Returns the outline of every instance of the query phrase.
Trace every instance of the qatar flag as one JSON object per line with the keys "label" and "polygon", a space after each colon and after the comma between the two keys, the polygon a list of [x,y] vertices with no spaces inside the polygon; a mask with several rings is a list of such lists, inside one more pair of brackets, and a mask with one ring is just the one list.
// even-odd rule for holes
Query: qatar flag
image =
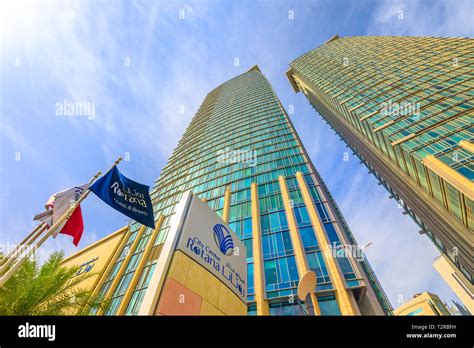
{"label": "qatar flag", "polygon": [[[90,184],[84,184],[84,185],[73,187],[54,194],[49,198],[45,205],[46,211],[35,216],[34,220],[40,221],[46,223],[50,227],[61,218],[74,203],[77,202],[84,192],[84,191],[88,189]],[[68,220],[56,229],[56,231],[53,236],[56,237],[58,233],[69,235],[73,237],[73,244],[77,246],[82,236],[84,228],[81,209],[80,205],[78,205]]]}

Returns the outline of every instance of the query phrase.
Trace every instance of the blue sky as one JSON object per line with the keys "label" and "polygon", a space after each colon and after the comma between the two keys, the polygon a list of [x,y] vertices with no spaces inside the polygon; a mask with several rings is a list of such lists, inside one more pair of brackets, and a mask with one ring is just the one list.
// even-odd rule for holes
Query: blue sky
{"label": "blue sky", "polygon": [[[204,97],[211,89],[257,64],[270,81],[287,110],[291,104],[295,111],[290,116],[313,161],[335,198],[360,244],[374,243],[365,251],[395,308],[417,292],[428,291],[437,293],[446,301],[456,298],[431,265],[438,253],[427,238],[418,234],[417,226],[402,214],[395,201],[388,199],[388,194],[352,155],[344,162],[345,146],[312,109],[301,94],[294,94],[284,74],[290,61],[321,44],[336,33],[342,36],[373,35],[411,35],[473,37],[474,1],[301,1],[122,1],[30,2],[11,0],[0,3],[1,52],[0,71],[0,176],[3,187],[0,199],[0,243],[4,248],[21,240],[34,225],[31,217],[41,211],[45,201],[53,192],[88,181],[98,170],[104,170],[119,156],[128,156],[119,169],[129,177],[151,186]],[[94,195],[82,204],[86,229],[80,248],[127,224],[126,217],[108,207]],[[95,103],[95,117],[56,116],[56,104],[64,101]],[[42,257],[54,250],[63,249],[69,254],[76,250],[68,236],[60,236],[44,245]]]}

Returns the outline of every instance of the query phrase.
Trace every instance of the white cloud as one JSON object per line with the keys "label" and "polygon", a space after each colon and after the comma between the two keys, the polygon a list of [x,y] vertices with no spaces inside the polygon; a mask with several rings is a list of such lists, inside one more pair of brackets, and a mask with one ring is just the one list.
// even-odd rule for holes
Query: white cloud
{"label": "white cloud", "polygon": [[420,1],[397,0],[393,1],[376,2],[378,5],[373,12],[372,20],[368,24],[368,35],[397,35],[420,36],[459,37],[472,37],[474,33],[474,2],[469,0],[449,1],[428,1],[424,2]]}
{"label": "white cloud", "polygon": [[25,141],[24,137],[19,131],[15,129],[5,122],[2,122],[5,120],[5,116],[1,115],[0,118],[2,121],[0,124],[0,130],[1,134],[5,137],[13,144],[21,147],[25,146]]}

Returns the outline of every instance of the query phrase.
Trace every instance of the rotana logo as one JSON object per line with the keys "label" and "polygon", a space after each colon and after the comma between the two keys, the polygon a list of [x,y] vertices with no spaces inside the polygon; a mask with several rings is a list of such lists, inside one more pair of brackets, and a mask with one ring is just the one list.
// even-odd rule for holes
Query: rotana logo
{"label": "rotana logo", "polygon": [[232,255],[234,249],[234,245],[231,234],[230,233],[224,225],[220,224],[216,224],[213,228],[215,242],[222,254],[228,256]]}

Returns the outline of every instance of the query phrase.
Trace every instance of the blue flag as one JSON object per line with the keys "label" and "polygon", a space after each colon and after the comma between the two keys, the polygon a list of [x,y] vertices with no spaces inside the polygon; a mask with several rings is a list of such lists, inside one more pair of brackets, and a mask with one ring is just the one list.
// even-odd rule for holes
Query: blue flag
{"label": "blue flag", "polygon": [[89,189],[98,196],[102,200],[113,208],[134,220],[148,227],[155,228],[153,210],[153,208],[149,194],[149,186],[144,185],[129,179],[122,175],[115,165],[107,174],[97,180]]}

